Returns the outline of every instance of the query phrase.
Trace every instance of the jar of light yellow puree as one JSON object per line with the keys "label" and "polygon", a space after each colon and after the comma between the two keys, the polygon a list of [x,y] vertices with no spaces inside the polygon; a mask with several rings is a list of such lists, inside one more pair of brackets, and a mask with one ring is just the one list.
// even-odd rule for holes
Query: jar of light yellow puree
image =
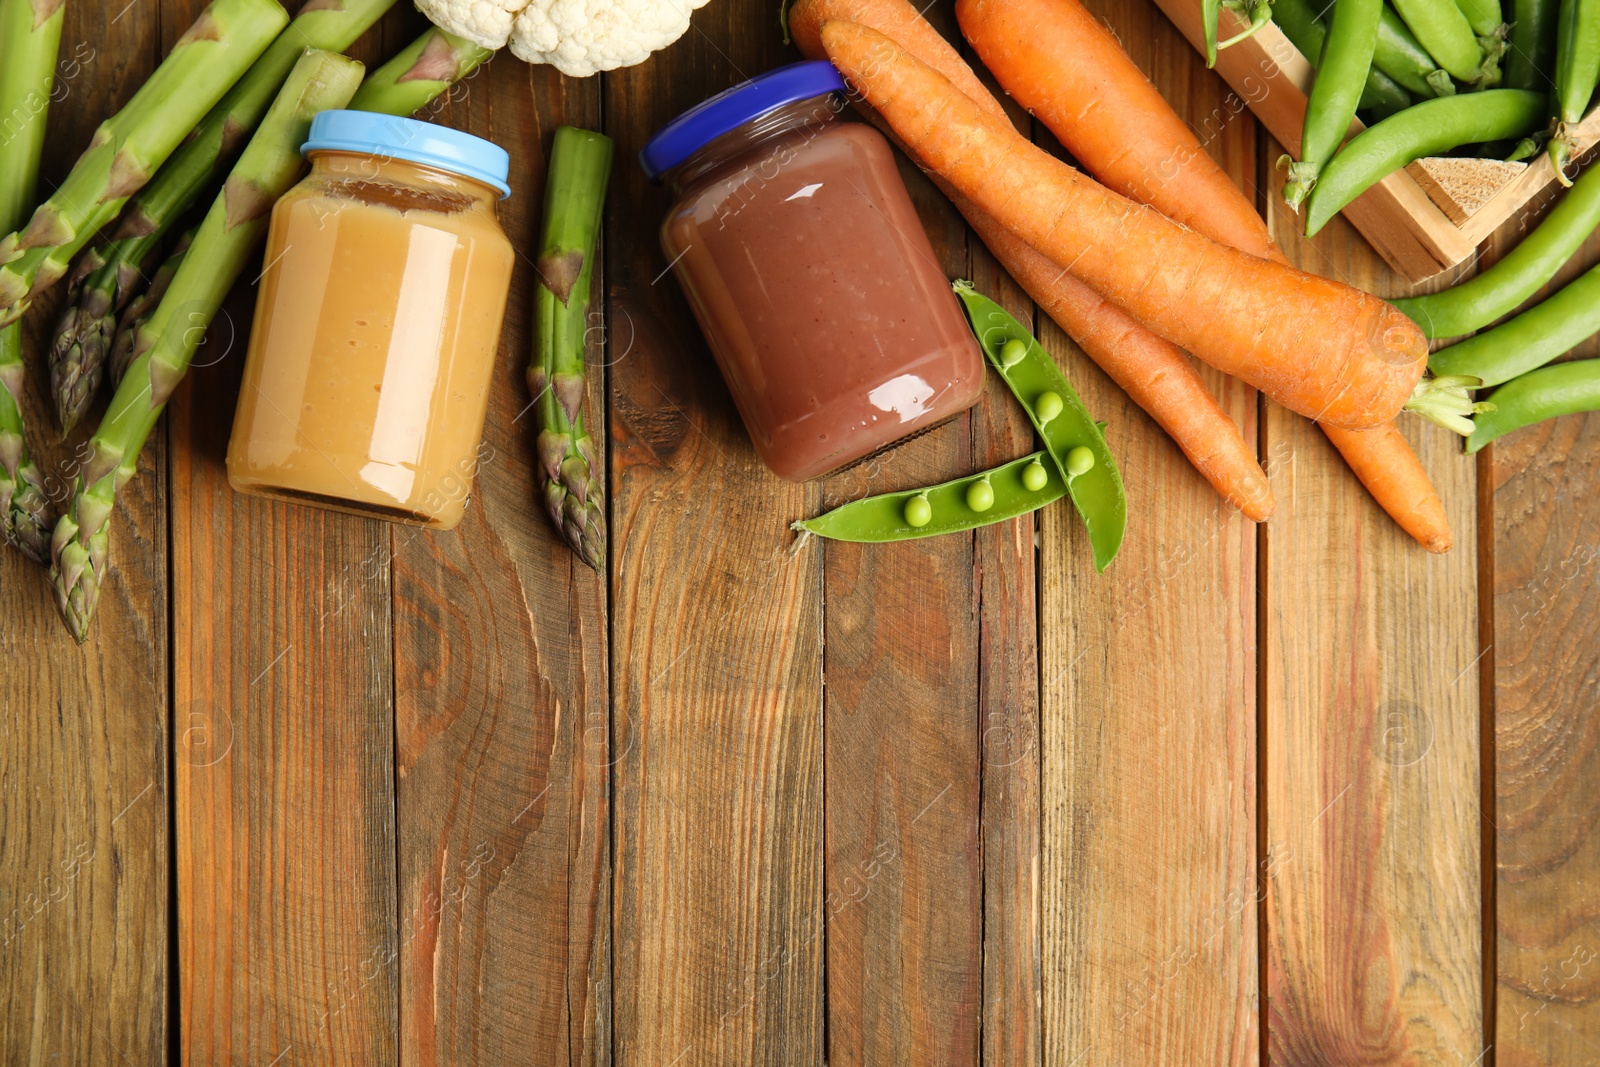
{"label": "jar of light yellow puree", "polygon": [[460,522],[476,471],[492,375],[514,253],[496,220],[496,202],[508,195],[508,154],[487,141],[429,123],[354,111],[329,111],[316,116],[303,151],[313,164],[309,176],[279,201],[273,211],[247,361],[227,459],[230,483],[243,492],[449,530]]}

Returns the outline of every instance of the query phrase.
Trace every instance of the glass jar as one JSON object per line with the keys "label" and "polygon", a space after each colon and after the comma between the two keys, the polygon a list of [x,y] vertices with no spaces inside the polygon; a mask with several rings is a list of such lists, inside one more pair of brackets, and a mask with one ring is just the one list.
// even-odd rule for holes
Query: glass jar
{"label": "glass jar", "polygon": [[274,206],[246,366],[226,462],[235,490],[441,529],[454,528],[464,513],[477,465],[492,373],[515,255],[496,218],[496,202],[507,195],[508,154],[487,141],[428,123],[360,112],[334,111],[317,115],[303,151],[311,161],[311,173]]}
{"label": "glass jar", "polygon": [[665,181],[676,199],[661,229],[662,248],[695,314],[761,458],[778,476],[798,482],[829,473],[971,407],[981,393],[985,363],[902,182],[888,141],[869,125],[838,120],[845,83],[829,62],[807,62],[784,67],[730,89],[674,120],[646,146],[640,158],[651,179]]}

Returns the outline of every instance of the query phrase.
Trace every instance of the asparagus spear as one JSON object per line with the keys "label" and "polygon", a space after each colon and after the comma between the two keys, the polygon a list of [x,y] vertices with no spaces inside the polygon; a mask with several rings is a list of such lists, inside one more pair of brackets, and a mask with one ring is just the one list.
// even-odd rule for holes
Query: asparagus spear
{"label": "asparagus spear", "polygon": [[158,307],[192,242],[195,232],[193,228],[180,235],[151,279],[147,288],[130,302],[122,314],[110,355],[110,374],[113,387],[119,387],[133,359],[138,333]]}
{"label": "asparagus spear", "polygon": [[534,355],[527,372],[528,386],[537,404],[540,428],[536,443],[547,511],[574,551],[593,569],[601,569],[605,552],[605,535],[602,472],[580,411],[584,400],[587,315],[596,246],[614,148],[612,140],[598,133],[561,126],[556,132],[547,182],[544,237],[536,267],[539,283],[535,293],[536,339]]}
{"label": "asparagus spear", "polygon": [[75,481],[71,500],[53,532],[51,577],[67,627],[81,643],[85,639],[106,572],[110,520],[116,493],[136,471],[137,459],[166,402],[184,376],[209,323],[265,235],[272,206],[299,178],[305,167],[299,153],[315,113],[345,106],[359,84],[364,67],[358,62],[326,51],[308,51],[296,64],[202,222],[160,305],[137,334],[133,360],[90,444],[90,456]]}
{"label": "asparagus spear", "polygon": [[62,185],[36,209],[26,228],[0,241],[0,325],[18,319],[30,298],[56,282],[65,273],[67,264],[99,228],[115,218],[130,195],[137,192],[289,21],[277,0],[213,0],[125,107],[102,124]]}
{"label": "asparagus spear", "polygon": [[[61,0],[0,0],[0,114],[6,120],[0,145],[0,228],[8,232],[21,223],[32,208],[63,19]],[[19,323],[0,327],[0,534],[41,564],[48,558],[45,533],[49,522],[49,507],[41,473],[27,452],[20,401],[25,378]]]}
{"label": "asparagus spear", "polygon": [[436,28],[430,28],[396,56],[370,74],[349,104],[350,109],[404,116],[409,116],[422,109],[492,56],[493,52]]}
{"label": "asparagus spear", "polygon": [[138,265],[155,249],[165,231],[228,168],[240,140],[253,131],[300,55],[308,48],[342,52],[393,6],[396,0],[331,0],[322,4],[308,4],[209,113],[190,137],[132,202],[111,243],[82,257],[70,280],[82,279],[81,288],[62,313],[51,351],[52,390],[63,431],[70,429],[85,411],[101,379],[114,317],[144,284]]}

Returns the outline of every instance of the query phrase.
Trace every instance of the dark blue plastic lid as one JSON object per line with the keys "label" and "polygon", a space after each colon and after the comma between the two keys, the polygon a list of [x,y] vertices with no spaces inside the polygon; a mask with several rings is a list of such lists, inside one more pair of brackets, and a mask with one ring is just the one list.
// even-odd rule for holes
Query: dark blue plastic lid
{"label": "dark blue plastic lid", "polygon": [[640,163],[652,181],[658,181],[663,174],[682,163],[712,140],[762,115],[788,104],[845,90],[844,79],[829,61],[807,61],[784,66],[732,87],[678,116],[659,131],[640,152]]}
{"label": "dark blue plastic lid", "polygon": [[496,188],[503,198],[510,196],[508,152],[489,141],[442,126],[407,118],[353,110],[326,110],[313,117],[308,140],[301,146],[302,155],[318,150],[356,152],[404,160],[454,173]]}

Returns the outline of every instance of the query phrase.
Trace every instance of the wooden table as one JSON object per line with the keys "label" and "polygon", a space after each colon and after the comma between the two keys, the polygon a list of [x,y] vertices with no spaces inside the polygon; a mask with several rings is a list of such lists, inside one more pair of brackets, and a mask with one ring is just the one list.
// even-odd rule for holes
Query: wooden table
{"label": "wooden table", "polygon": [[[760,468],[654,239],[666,201],[630,161],[650,131],[710,93],[790,59],[771,0],[712,0],[677,47],[640,68],[579,82],[499,57],[438,116],[508,147],[516,191],[503,222],[524,253],[535,247],[548,138],[560,122],[603,128],[619,141],[590,408],[609,429],[611,568],[598,580],[553,539],[535,495],[523,365],[530,342],[530,259],[520,260],[473,507],[459,531],[442,535],[234,496],[222,466],[252,304],[240,287],[117,509],[113,572],[89,646],[77,649],[59,624],[43,578],[12,553],[0,555],[0,653],[0,1060],[78,1064],[817,1064],[1459,1064],[1572,1065],[1600,1062],[1600,556],[1600,418],[1571,417],[1502,441],[1473,463],[1446,434],[1410,418],[1405,426],[1447,502],[1459,547],[1438,559],[1412,545],[1371,502],[1315,428],[1215,374],[1206,377],[1269,464],[1280,512],[1260,529],[1232,514],[1139,411],[1043,316],[1036,326],[1109,430],[1133,503],[1124,553],[1097,577],[1080,524],[1065,506],[966,536],[891,547],[793,546],[787,522],[860,493],[939,480],[1028,450],[1026,425],[996,387],[970,415],[862,469],[807,487],[780,483]],[[1304,243],[1276,197],[1278,149],[1146,0],[1093,0],[1134,56],[1264,209],[1296,262],[1392,296],[1400,285],[1343,223]],[[69,0],[62,101],[52,111],[46,178],[58,181],[100,117],[125,100],[198,11],[198,0]],[[923,179],[907,173],[944,265],[1029,316],[1031,306]],[[395,11],[354,53],[383,59],[421,28],[415,12]],[[72,474],[77,439],[43,449],[57,478]],[[36,352],[50,313],[29,318]]]}

